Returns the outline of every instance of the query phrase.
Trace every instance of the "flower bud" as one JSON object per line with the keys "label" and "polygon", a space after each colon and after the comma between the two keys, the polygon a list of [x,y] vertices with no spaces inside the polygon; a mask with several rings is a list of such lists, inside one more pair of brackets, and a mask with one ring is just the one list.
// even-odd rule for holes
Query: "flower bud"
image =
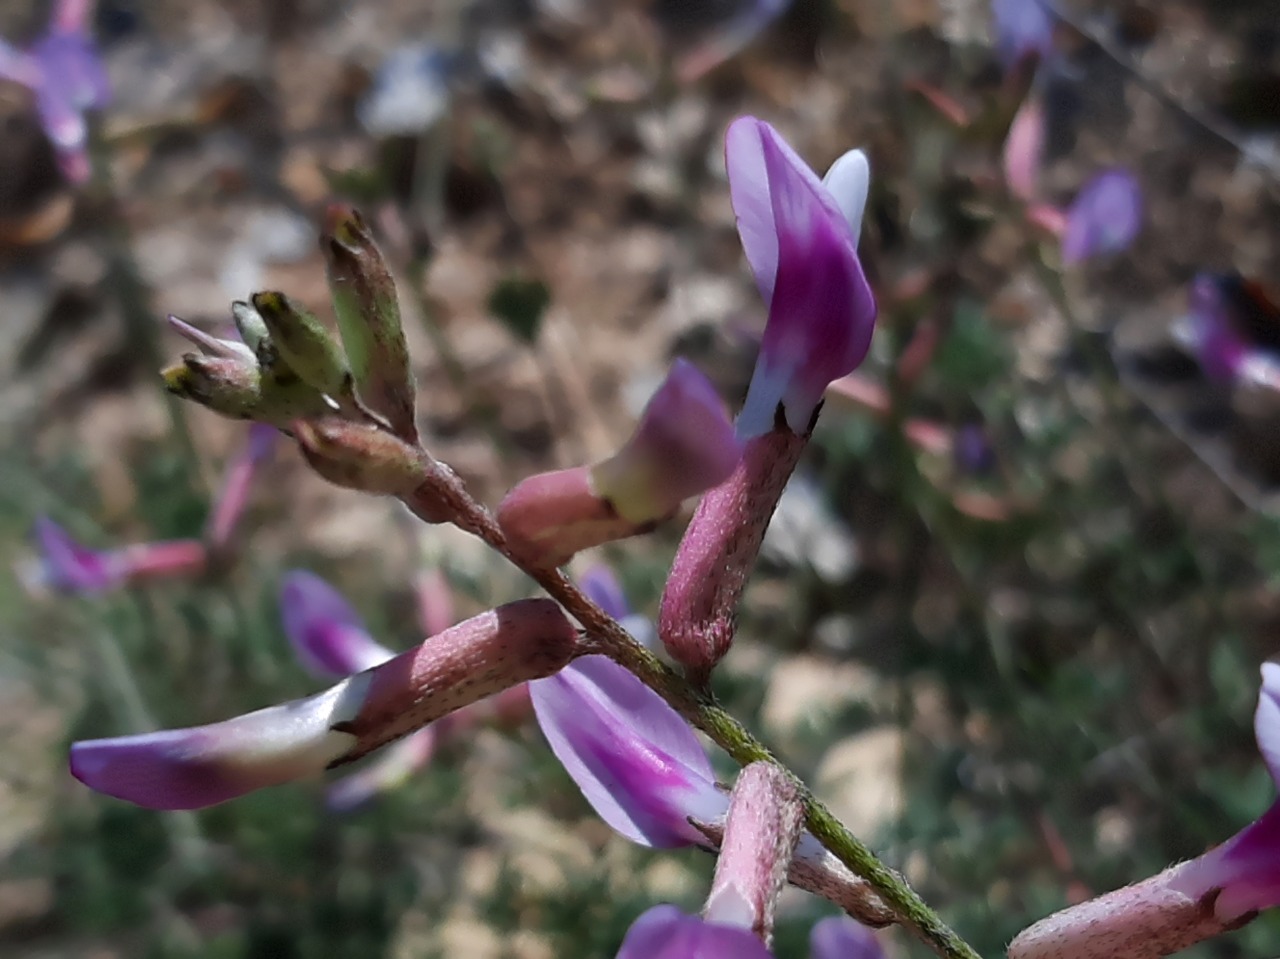
{"label": "flower bud", "polygon": [[271,340],[285,363],[307,383],[321,392],[334,397],[349,396],[352,391],[352,380],[345,356],[316,316],[279,292],[261,292],[253,295],[252,302],[254,309],[265,325]]}
{"label": "flower bud", "polygon": [[386,418],[395,433],[406,442],[416,443],[418,436],[415,420],[416,387],[401,321],[394,280],[363,219],[353,208],[335,204],[329,208],[321,247],[326,259],[328,280],[341,337],[360,398],[370,409]]}
{"label": "flower bud", "polygon": [[324,478],[335,485],[375,494],[402,496],[412,492],[426,479],[425,454],[378,427],[363,423],[356,423],[333,416],[293,423],[292,430],[309,465]]}
{"label": "flower bud", "polygon": [[242,301],[235,301],[231,308],[234,323],[243,341],[256,355],[261,355],[262,347],[270,345],[270,335],[266,324],[263,319],[249,303]]}
{"label": "flower bud", "polygon": [[169,315],[166,320],[173,330],[198,347],[204,355],[232,359],[237,359],[249,362],[255,362],[254,352],[243,343],[217,338],[195,327],[174,315]]}
{"label": "flower bud", "polygon": [[262,383],[257,365],[246,360],[186,353],[181,363],[165,369],[162,373],[166,389],[177,396],[191,400],[221,415],[235,419],[253,419],[259,417],[263,404]]}

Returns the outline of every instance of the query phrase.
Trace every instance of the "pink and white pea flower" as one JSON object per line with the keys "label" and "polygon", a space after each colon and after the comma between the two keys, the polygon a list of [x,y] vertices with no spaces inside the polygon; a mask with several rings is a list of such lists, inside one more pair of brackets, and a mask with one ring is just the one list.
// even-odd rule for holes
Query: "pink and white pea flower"
{"label": "pink and white pea flower", "polygon": [[33,534],[39,554],[38,558],[22,562],[18,568],[19,579],[30,592],[38,594],[47,591],[68,594],[92,595],[108,592],[142,580],[191,575],[203,571],[207,562],[207,550],[201,541],[187,539],[141,543],[113,549],[94,550],[73,539],[67,531],[48,517],[36,518]]}
{"label": "pink and white pea flower", "polygon": [[631,925],[616,959],[773,959],[773,953],[751,932],[739,926],[721,923],[686,914],[674,905],[662,904],[648,909]]}
{"label": "pink and white pea flower", "polygon": [[726,135],[726,162],[732,201],[744,250],[769,313],[758,360],[737,425],[738,434],[744,441],[771,431],[779,407],[791,432],[806,435],[827,384],[858,367],[868,352],[876,318],[876,302],[861,265],[857,249],[869,185],[869,166],[864,152],[853,149],[836,160],[822,181],[769,124],[754,117],[741,117],[731,124]]}

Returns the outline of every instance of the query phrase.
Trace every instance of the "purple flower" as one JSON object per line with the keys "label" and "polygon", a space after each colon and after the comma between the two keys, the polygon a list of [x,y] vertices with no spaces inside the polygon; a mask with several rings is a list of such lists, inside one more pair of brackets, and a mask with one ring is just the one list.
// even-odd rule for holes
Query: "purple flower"
{"label": "purple flower", "polygon": [[1038,0],[993,0],[992,8],[997,34],[997,46],[1002,60],[1008,68],[1032,52],[1044,57],[1051,53],[1053,46],[1054,19],[1048,9]]}
{"label": "purple flower", "polygon": [[690,727],[659,695],[622,667],[603,656],[595,655],[579,659],[556,675],[529,684],[536,717],[554,753],[598,814],[614,829],[635,843],[660,848],[707,844],[707,839],[688,820],[712,822],[725,815],[729,798],[717,788],[709,759]]}
{"label": "purple flower", "polygon": [[732,123],[726,135],[726,160],[731,195],[743,247],[769,311],[760,355],[737,426],[739,437],[749,439],[771,431],[779,405],[792,432],[805,435],[828,383],[854,370],[869,350],[877,308],[856,251],[869,180],[866,156],[854,149],[836,161],[822,182],[769,124],[753,117],[741,117]]}
{"label": "purple flower", "polygon": [[647,647],[651,647],[655,638],[653,623],[648,617],[632,612],[621,586],[612,570],[604,564],[595,564],[578,578],[579,584],[588,597],[622,625],[634,639]]}
{"label": "purple flower", "polygon": [[647,910],[631,925],[616,959],[772,959],[772,953],[750,931],[734,926],[723,925],[685,914],[674,905],[662,904]]}
{"label": "purple flower", "polygon": [[1211,381],[1227,384],[1234,383],[1241,375],[1250,356],[1264,354],[1248,343],[1233,321],[1233,309],[1220,278],[1209,274],[1200,274],[1193,281],[1189,296],[1189,313],[1174,325],[1174,335],[1196,358],[1205,374]]}
{"label": "purple flower", "polygon": [[19,565],[19,578],[33,594],[49,590],[62,593],[91,594],[106,592],[140,580],[197,574],[204,569],[207,561],[207,551],[203,543],[196,540],[174,540],[136,544],[117,549],[98,551],[87,548],[71,538],[67,532],[47,517],[40,517],[35,521],[34,534],[41,558]]}
{"label": "purple flower", "polygon": [[[1247,914],[1280,905],[1280,801],[1276,801],[1261,817],[1221,845],[1178,868],[1171,887],[1198,901],[1215,891],[1214,912],[1220,919],[1231,920]],[[1261,668],[1263,681],[1255,716],[1255,733],[1259,749],[1273,780],[1280,790],[1280,664],[1264,663]]]}
{"label": "purple flower", "polygon": [[[280,608],[286,634],[298,658],[312,674],[321,677],[345,677],[391,660],[396,654],[379,644],[367,633],[359,616],[340,593],[317,575],[296,569],[286,575],[280,589]],[[346,812],[363,805],[379,794],[399,786],[428,763],[435,751],[437,736],[435,726],[428,726],[391,745],[359,770],[335,782],[327,791],[327,804],[336,811]]]}
{"label": "purple flower", "polygon": [[41,556],[39,563],[31,568],[25,577],[29,585],[71,593],[97,593],[115,589],[124,583],[127,574],[120,552],[92,550],[78,543],[61,527],[50,519],[42,516],[35,521],[34,534]]}
{"label": "purple flower", "polygon": [[863,924],[844,916],[834,916],[818,921],[810,930],[810,959],[883,959],[885,953],[874,932]]}
{"label": "purple flower", "polygon": [[394,653],[379,644],[367,633],[359,616],[342,595],[320,577],[310,572],[295,570],[286,574],[280,588],[279,604],[285,632],[298,658],[311,673],[318,677],[344,677],[381,664],[394,657]]}
{"label": "purple flower", "polygon": [[223,802],[254,790],[320,773],[329,767],[355,761],[458,710],[524,682],[548,676],[565,667],[580,651],[576,630],[556,604],[543,598],[511,602],[458,624],[418,646],[340,682],[321,693],[207,726],[72,743],[70,759],[71,774],[94,790],[152,809],[192,809]]}
{"label": "purple flower", "polygon": [[685,500],[725,481],[743,454],[721,400],[711,383],[692,363],[677,358],[664,381],[645,407],[635,433],[616,454],[590,468],[590,482],[594,492],[607,500],[618,514],[634,523],[652,522],[669,516]]}
{"label": "purple flower", "polygon": [[1073,265],[1095,256],[1115,254],[1124,250],[1133,242],[1141,226],[1142,214],[1142,194],[1136,178],[1126,170],[1116,168],[1099,173],[1087,182],[1077,195],[1067,214],[1067,223],[1062,242],[1062,257],[1064,264]]}
{"label": "purple flower", "polygon": [[110,89],[103,64],[87,28],[93,3],[83,0],[62,0],[57,4],[49,30],[26,51],[20,51],[0,40],[0,76],[28,87],[35,94],[37,110],[42,125],[57,154],[63,174],[73,183],[81,183],[88,179],[90,171],[86,149],[87,131],[84,115],[86,111],[105,107],[110,98]]}
{"label": "purple flower", "polygon": [[346,681],[317,696],[272,707],[207,726],[73,743],[70,754],[70,771],[79,780],[96,791],[151,809],[170,810],[194,809],[216,804],[264,787],[319,773],[354,747],[356,736],[332,729],[335,724],[353,717],[369,684],[367,678],[359,677]]}

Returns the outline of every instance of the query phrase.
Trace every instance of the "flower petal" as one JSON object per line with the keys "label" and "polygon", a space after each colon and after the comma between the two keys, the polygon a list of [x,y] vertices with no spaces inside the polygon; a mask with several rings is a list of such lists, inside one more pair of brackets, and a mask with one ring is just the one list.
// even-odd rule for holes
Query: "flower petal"
{"label": "flower petal", "polygon": [[759,358],[737,426],[739,438],[747,440],[770,431],[780,404],[790,430],[805,436],[826,385],[857,367],[869,349],[876,313],[875,301],[857,254],[857,238],[849,219],[859,205],[860,162],[855,156],[838,163],[831,179],[841,194],[840,202],[769,125],[755,118],[742,118],[730,126],[726,149],[731,191],[743,244],[770,309]]}
{"label": "flower petal", "polygon": [[1142,194],[1136,179],[1127,170],[1113,169],[1098,174],[1083,186],[1068,212],[1067,224],[1062,243],[1063,264],[1072,265],[1094,256],[1115,254],[1127,248],[1139,233],[1142,217]]}
{"label": "flower petal", "polygon": [[1280,790],[1280,664],[1269,662],[1262,664],[1262,684],[1255,716],[1255,733],[1259,749],[1274,781]]}
{"label": "flower petal", "polygon": [[835,200],[849,225],[852,234],[854,246],[858,245],[869,190],[870,174],[869,163],[865,153],[858,148],[847,152],[835,161],[823,179],[823,184]]}
{"label": "flower petal", "polygon": [[677,358],[660,388],[648,402],[633,436],[615,455],[593,466],[590,473],[592,490],[608,501],[617,513],[633,523],[653,522],[667,517],[686,499],[720,484],[732,473],[743,452],[719,395],[706,377],[689,361]]}
{"label": "flower petal", "polygon": [[319,677],[344,676],[359,672],[391,659],[395,654],[374,641],[365,630],[358,614],[337,591],[318,575],[296,569],[287,574],[281,584],[279,602],[285,632],[297,656],[308,670]]}
{"label": "flower petal", "polygon": [[704,843],[704,836],[686,822],[691,817],[713,822],[727,810],[727,797],[717,789],[709,760],[689,725],[653,691],[621,666],[595,654],[576,661],[554,676],[529,684],[536,717],[552,749],[593,808],[610,826],[636,843],[662,848]]}
{"label": "flower petal", "polygon": [[263,787],[318,774],[350,750],[357,737],[331,729],[352,715],[368,686],[368,677],[354,677],[318,695],[267,708],[213,725],[73,743],[70,753],[70,770],[77,779],[96,791],[148,808],[167,810],[194,809],[217,804]]}
{"label": "flower petal", "polygon": [[122,583],[126,574],[124,564],[117,552],[91,550],[72,539],[64,529],[50,519],[44,516],[36,518],[34,534],[43,559],[38,577],[44,585],[60,591],[92,593],[113,589]]}
{"label": "flower petal", "polygon": [[612,570],[607,566],[601,563],[592,566],[578,578],[579,584],[588,597],[605,611],[612,618],[620,620],[630,615],[626,598],[621,586]]}
{"label": "flower petal", "polygon": [[382,794],[398,787],[427,764],[434,753],[438,737],[436,725],[431,725],[391,745],[372,757],[357,771],[339,779],[326,790],[326,804],[331,811],[343,813],[353,811],[370,802]]}
{"label": "flower petal", "polygon": [[616,959],[771,959],[771,953],[759,939],[744,929],[716,924],[685,914],[675,906],[664,904],[648,909],[631,925]]}
{"label": "flower petal", "polygon": [[874,932],[863,924],[844,916],[832,916],[815,923],[810,932],[810,959],[882,959],[884,952]]}

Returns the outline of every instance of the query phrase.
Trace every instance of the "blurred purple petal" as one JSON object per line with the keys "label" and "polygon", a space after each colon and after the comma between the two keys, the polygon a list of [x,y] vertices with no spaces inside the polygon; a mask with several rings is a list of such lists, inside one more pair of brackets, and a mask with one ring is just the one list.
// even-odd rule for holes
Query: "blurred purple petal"
{"label": "blurred purple petal", "polygon": [[54,28],[30,47],[30,54],[41,67],[41,93],[62,101],[72,110],[81,111],[104,108],[110,101],[110,87],[102,61],[92,40],[86,32],[68,31]]}
{"label": "blurred purple petal", "polygon": [[707,922],[700,918],[686,915],[675,906],[664,904],[648,909],[633,923],[617,955],[617,959],[771,959],[772,955],[759,939],[745,929]]}
{"label": "blurred purple petal", "polygon": [[859,213],[865,196],[861,167],[864,160],[843,160],[832,173],[832,186],[842,192],[839,200],[766,122],[745,116],[733,122],[726,136],[726,159],[733,202],[743,246],[770,311],[759,358],[738,423],[738,435],[746,440],[770,431],[780,405],[791,431],[804,436],[827,384],[855,368],[867,354],[874,326],[876,305],[857,254],[857,236],[846,213]]}
{"label": "blurred purple petal", "polygon": [[717,789],[709,759],[690,727],[661,698],[628,671],[600,655],[582,657],[556,675],[529,684],[536,717],[552,749],[593,808],[610,826],[636,843],[662,848],[704,844],[706,839],[686,821],[691,817],[711,823],[727,810],[727,797]]}
{"label": "blurred purple petal", "polygon": [[28,54],[21,51],[0,37],[0,78],[34,89],[39,82],[40,75],[38,67]]}
{"label": "blurred purple petal", "polygon": [[617,578],[609,567],[601,563],[592,566],[578,578],[579,585],[589,598],[599,606],[611,617],[618,621],[627,617],[630,613],[625,595]]}
{"label": "blurred purple petal", "polygon": [[358,614],[342,596],[321,577],[306,571],[296,570],[286,574],[281,584],[279,604],[285,632],[299,659],[310,672],[321,677],[346,676],[378,665],[394,657],[394,653],[374,641],[365,630]]}
{"label": "blurred purple petal", "polygon": [[42,561],[36,578],[41,584],[58,591],[92,593],[105,591],[121,586],[127,574],[126,566],[118,551],[93,551],[76,542],[59,526],[47,517],[38,517],[35,523],[34,533]]}
{"label": "blurred purple petal", "polygon": [[998,51],[1005,66],[1010,66],[1023,57],[1033,52],[1045,57],[1053,50],[1054,19],[1046,7],[1038,0],[992,0],[992,10],[996,26]]}
{"label": "blurred purple petal", "polygon": [[316,774],[347,753],[356,741],[355,736],[331,730],[333,725],[350,718],[364,686],[351,679],[320,694],[205,726],[73,743],[70,752],[70,770],[76,778],[94,790],[150,809],[173,810],[199,808],[220,803],[257,789]]}
{"label": "blurred purple petal", "polygon": [[363,767],[333,783],[326,791],[326,804],[331,811],[342,813],[351,812],[365,805],[379,796],[402,785],[415,773],[426,765],[434,753],[437,740],[437,725],[432,725],[386,747],[381,752],[370,758]]}
{"label": "blurred purple petal", "polygon": [[1126,249],[1138,235],[1142,219],[1142,194],[1136,178],[1124,169],[1111,169],[1098,174],[1085,184],[1068,211],[1066,229],[1062,243],[1063,264],[1072,265],[1095,256],[1115,254]]}
{"label": "blurred purple petal", "polygon": [[884,951],[874,931],[853,919],[843,916],[826,917],[813,925],[810,934],[810,950],[809,959],[883,959]]}
{"label": "blurred purple petal", "polygon": [[743,50],[790,6],[793,0],[739,0],[734,14],[714,30],[713,35],[681,59],[678,69],[679,78],[684,82],[693,82]]}
{"label": "blurred purple petal", "polygon": [[681,358],[674,362],[665,380],[646,406],[634,434],[616,454],[590,468],[591,487],[620,515],[634,524],[650,522],[668,517],[684,500],[720,484],[731,474],[743,452],[722,401],[709,381],[694,365]]}

